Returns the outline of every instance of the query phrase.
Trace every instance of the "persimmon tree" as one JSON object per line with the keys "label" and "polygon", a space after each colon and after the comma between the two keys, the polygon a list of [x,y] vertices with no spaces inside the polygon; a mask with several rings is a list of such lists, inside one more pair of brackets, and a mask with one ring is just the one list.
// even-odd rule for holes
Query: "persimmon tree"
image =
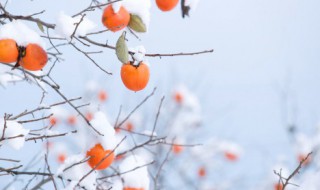
{"label": "persimmon tree", "polygon": [[[129,48],[127,43],[135,39],[139,39],[139,35],[148,31],[151,13],[150,8],[151,4],[157,5],[162,11],[169,11],[178,6],[178,0],[158,0],[152,3],[148,0],[130,0],[100,1],[93,0],[86,6],[71,15],[60,13],[55,22],[48,21],[43,15],[46,10],[25,15],[15,14],[13,2],[6,1],[0,3],[0,17],[1,21],[0,34],[0,82],[3,87],[10,88],[12,84],[20,82],[37,86],[42,92],[39,104],[18,113],[7,113],[6,110],[1,110],[4,114],[0,121],[0,148],[12,148],[18,151],[23,149],[25,144],[30,143],[35,146],[41,144],[42,148],[41,152],[26,155],[22,158],[17,159],[1,154],[0,161],[1,188],[48,189],[109,189],[142,190],[163,188],[166,180],[162,174],[165,164],[169,163],[172,154],[181,154],[185,148],[198,146],[195,139],[191,142],[186,141],[185,136],[172,130],[177,121],[182,122],[185,114],[190,118],[184,125],[196,126],[200,125],[200,113],[196,99],[183,91],[179,92],[181,98],[169,98],[170,104],[166,104],[164,95],[160,100],[154,100],[153,104],[156,111],[141,112],[143,118],[154,118],[146,123],[136,118],[140,109],[151,100],[156,92],[156,87],[140,102],[136,102],[136,106],[124,116],[122,108],[112,108],[119,113],[117,118],[108,118],[107,114],[100,108],[108,100],[108,92],[91,84],[84,93],[75,98],[68,97],[62,89],[64,83],[55,82],[58,77],[52,71],[56,69],[56,65],[64,63],[64,48],[74,49],[85,57],[87,64],[92,64],[106,77],[120,77],[127,89],[136,92],[143,91],[148,84],[149,78],[152,74],[149,70],[150,63],[146,60],[146,56],[156,58],[178,56],[190,56],[214,52],[210,50],[180,53],[148,53],[143,46]],[[113,75],[104,64],[96,61],[96,54],[101,55],[105,49],[112,51],[122,65],[120,75]],[[95,37],[105,35],[109,33],[119,33],[116,44],[109,44],[101,41]],[[181,8],[184,17],[190,11],[197,1],[181,1]],[[176,111],[177,115],[173,117],[161,118],[162,109]],[[96,20],[89,19],[89,15],[97,12],[101,14],[99,19],[100,29],[96,29]],[[62,101],[54,102],[49,102],[45,99],[48,95],[59,97]],[[205,176],[205,168],[199,171],[200,176]],[[164,130],[158,131],[160,124]]]}

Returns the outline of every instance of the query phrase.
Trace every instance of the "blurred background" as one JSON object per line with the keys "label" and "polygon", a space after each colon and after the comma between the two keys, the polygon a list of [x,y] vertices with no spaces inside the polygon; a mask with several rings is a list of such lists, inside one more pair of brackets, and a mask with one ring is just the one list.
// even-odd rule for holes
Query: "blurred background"
{"label": "blurred background", "polygon": [[[215,53],[192,56],[153,58],[148,58],[151,75],[150,82],[144,91],[135,93],[126,89],[120,79],[120,63],[112,50],[104,49],[102,54],[94,55],[95,60],[114,75],[107,75],[93,65],[79,52],[70,48],[61,48],[65,61],[57,64],[52,72],[52,76],[60,85],[63,92],[69,97],[83,96],[90,80],[96,82],[101,89],[107,92],[109,98],[100,108],[107,112],[111,121],[115,121],[121,104],[124,113],[129,113],[144,97],[152,92],[153,88],[158,87],[155,96],[139,112],[145,122],[152,125],[162,96],[166,96],[164,104],[167,108],[174,103],[172,96],[181,85],[188,89],[188,93],[193,94],[198,100],[200,108],[201,124],[189,131],[187,139],[192,139],[191,143],[201,143],[207,148],[198,154],[196,159],[191,159],[192,152],[189,148],[179,156],[180,161],[174,160],[168,164],[176,164],[185,171],[185,178],[169,166],[165,169],[163,189],[228,189],[232,190],[265,189],[274,189],[274,184],[278,182],[272,171],[287,167],[292,172],[298,164],[299,147],[297,137],[302,134],[310,140],[317,134],[320,118],[319,57],[320,35],[320,2],[315,0],[271,0],[267,1],[257,0],[243,0],[199,1],[198,7],[191,12],[190,16],[182,20],[180,6],[167,13],[161,12],[152,0],[151,19],[148,33],[140,35],[141,41],[130,35],[129,46],[144,45],[148,53],[170,53],[189,52],[213,49]],[[12,14],[26,15],[45,10],[45,13],[38,17],[52,24],[60,11],[72,15],[89,5],[90,1],[69,0],[65,1],[16,1],[12,0],[7,8]],[[37,107],[43,93],[37,86],[19,82],[0,89],[0,115],[7,113],[17,114],[24,110]],[[204,161],[201,157],[206,158],[205,152],[216,151],[207,145],[215,141],[232,142],[242,150],[235,162],[222,158],[210,157]],[[40,143],[28,142],[22,150],[17,151],[4,147],[0,148],[0,155],[6,157],[24,158],[29,154],[34,154],[44,146]],[[94,38],[113,45],[121,33],[105,33]],[[97,29],[104,29],[100,22],[101,9],[87,15],[91,20],[96,21]],[[60,97],[51,92],[45,98],[45,104],[61,101]],[[206,166],[206,175],[202,178],[198,176],[198,166]],[[172,110],[164,108],[162,120],[173,114]],[[0,177],[0,187],[7,181],[8,177]],[[25,23],[41,33],[35,23]],[[317,171],[317,163],[307,169]],[[298,185],[302,184],[303,172],[297,181]],[[92,51],[101,49],[94,46]],[[72,112],[67,105],[63,107]],[[29,128],[38,127],[30,125]]]}

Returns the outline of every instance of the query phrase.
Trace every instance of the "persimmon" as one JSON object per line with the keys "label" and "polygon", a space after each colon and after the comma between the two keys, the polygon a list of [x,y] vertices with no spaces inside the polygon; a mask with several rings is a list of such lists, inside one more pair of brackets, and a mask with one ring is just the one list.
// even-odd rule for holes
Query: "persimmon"
{"label": "persimmon", "polygon": [[121,69],[121,78],[125,86],[129,89],[133,91],[139,91],[143,89],[147,86],[149,79],[150,74],[148,66],[142,62],[137,66],[132,65],[130,62],[128,63],[123,65]]}
{"label": "persimmon", "polygon": [[107,93],[103,90],[101,90],[100,92],[99,90],[98,97],[99,101],[101,102],[105,102],[106,101],[108,97]]}
{"label": "persimmon", "polygon": [[276,183],[274,186],[274,190],[283,190],[283,185],[280,183]]}
{"label": "persimmon", "polygon": [[56,117],[52,116],[49,118],[49,122],[51,126],[53,126],[57,124],[58,123],[58,119]]}
{"label": "persimmon", "polygon": [[174,99],[177,103],[181,104],[183,100],[183,95],[181,93],[177,92],[174,94]]}
{"label": "persimmon", "polygon": [[124,187],[123,190],[144,190],[144,188],[138,188],[128,187]]}
{"label": "persimmon", "polygon": [[132,132],[134,128],[134,126],[131,122],[127,122],[126,125],[126,127],[125,127],[127,131]]}
{"label": "persimmon", "polygon": [[203,177],[206,176],[206,171],[205,167],[200,167],[198,171],[198,173],[199,177]]}
{"label": "persimmon", "polygon": [[128,11],[122,6],[120,8],[118,12],[116,14],[111,4],[104,9],[104,10],[102,18],[102,22],[105,27],[114,32],[121,30],[127,26],[130,20],[130,15]]}
{"label": "persimmon", "polygon": [[69,125],[74,125],[77,123],[77,119],[76,116],[72,115],[68,117],[67,122]]}
{"label": "persimmon", "polygon": [[118,133],[122,132],[121,131],[121,129],[119,128],[115,128],[115,132]]}
{"label": "persimmon", "polygon": [[63,153],[62,153],[58,155],[57,159],[59,163],[64,163],[64,162],[66,159],[66,155]]}
{"label": "persimmon", "polygon": [[101,144],[96,144],[95,146],[88,151],[87,152],[87,156],[90,157],[88,156],[92,157],[88,160],[88,164],[89,164],[91,168],[95,168],[97,170],[101,170],[105,169],[111,165],[115,157],[113,152],[110,150],[104,150]]}
{"label": "persimmon", "polygon": [[311,159],[310,155],[307,159],[307,155],[301,154],[299,154],[298,157],[298,161],[301,162],[304,160],[305,160],[303,163],[303,165],[307,165],[310,164],[311,160]]}
{"label": "persimmon", "polygon": [[85,116],[88,121],[91,121],[93,118],[93,114],[90,112],[88,112],[88,114],[87,112]]}
{"label": "persimmon", "polygon": [[179,154],[183,151],[183,147],[179,145],[174,145],[173,144],[172,149],[175,154]]}
{"label": "persimmon", "polygon": [[24,48],[25,47],[20,47],[20,52],[21,60],[19,61],[19,65],[28,70],[35,71],[41,70],[46,64],[48,60],[48,58],[47,54],[43,48],[37,44],[29,44]]}
{"label": "persimmon", "polygon": [[238,158],[239,157],[235,154],[231,152],[225,152],[224,155],[227,160],[232,161],[236,161]]}
{"label": "persimmon", "polygon": [[156,0],[156,3],[159,9],[163,11],[169,11],[175,8],[177,5],[179,1],[180,0]]}
{"label": "persimmon", "polygon": [[16,62],[18,58],[19,54],[19,52],[18,47],[15,41],[11,39],[4,39],[0,40],[0,62],[5,63],[9,63]]}

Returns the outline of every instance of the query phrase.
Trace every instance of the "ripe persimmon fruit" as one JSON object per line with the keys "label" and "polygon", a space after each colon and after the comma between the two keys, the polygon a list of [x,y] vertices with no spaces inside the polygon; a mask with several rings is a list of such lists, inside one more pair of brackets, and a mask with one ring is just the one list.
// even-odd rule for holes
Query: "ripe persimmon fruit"
{"label": "ripe persimmon fruit", "polygon": [[307,159],[307,155],[303,154],[299,154],[298,157],[298,161],[301,162],[304,160],[305,160],[303,163],[303,165],[306,165],[310,164],[311,160],[311,159],[310,155]]}
{"label": "ripe persimmon fruit", "polygon": [[100,92],[99,90],[98,97],[99,101],[101,102],[105,102],[107,100],[108,96],[109,95],[105,92],[107,91],[102,90]]}
{"label": "ripe persimmon fruit", "polygon": [[169,11],[175,8],[177,5],[179,1],[180,0],[156,0],[156,3],[159,9],[163,11]]}
{"label": "ripe persimmon fruit", "polygon": [[124,187],[123,190],[144,190],[144,188],[138,188],[128,187]]}
{"label": "ripe persimmon fruit", "polygon": [[177,103],[181,104],[183,100],[183,95],[181,93],[177,92],[174,94],[174,99]]}
{"label": "ripe persimmon fruit", "polygon": [[134,128],[134,125],[130,122],[128,122],[125,127],[127,131],[132,132]]}
{"label": "ripe persimmon fruit", "polygon": [[87,112],[85,116],[88,121],[91,121],[93,118],[93,114],[91,112]]}
{"label": "ripe persimmon fruit", "polygon": [[175,154],[179,154],[183,151],[183,147],[179,145],[174,145],[173,144],[172,149]]}
{"label": "ripe persimmon fruit", "polygon": [[25,69],[32,71],[37,71],[42,69],[46,64],[48,60],[48,58],[47,54],[44,49],[37,44],[29,44],[24,48],[25,47],[20,47],[20,57],[19,65],[23,67]]}
{"label": "ripe persimmon fruit", "polygon": [[56,117],[52,116],[49,118],[49,122],[51,126],[53,126],[57,124],[58,123],[58,119]]}
{"label": "ripe persimmon fruit", "polygon": [[239,157],[235,154],[231,152],[225,152],[224,155],[227,160],[232,161],[236,161],[238,158]]}
{"label": "ripe persimmon fruit", "polygon": [[205,167],[200,167],[198,171],[199,178],[200,177],[205,177],[206,175],[206,171]]}
{"label": "ripe persimmon fruit", "polygon": [[130,15],[128,11],[122,6],[120,8],[118,12],[116,14],[111,4],[104,9],[104,10],[102,18],[102,22],[105,27],[114,32],[121,30],[127,26],[130,20]]}
{"label": "ripe persimmon fruit", "polygon": [[18,58],[19,54],[19,52],[18,47],[15,41],[11,39],[4,39],[0,40],[0,62],[5,63],[9,63],[16,62]]}
{"label": "ripe persimmon fruit", "polygon": [[58,162],[62,164],[63,163],[64,163],[66,159],[66,155],[64,153],[60,153],[62,154],[59,154],[57,158]]}
{"label": "ripe persimmon fruit", "polygon": [[104,150],[101,144],[96,144],[95,146],[88,151],[87,152],[87,156],[90,157],[88,156],[92,157],[88,160],[88,164],[89,164],[91,168],[95,168],[97,170],[101,170],[105,169],[111,165],[115,157],[113,152],[110,150]]}
{"label": "ripe persimmon fruit", "polygon": [[67,122],[69,125],[74,125],[77,123],[77,119],[76,116],[72,115],[68,117]]}
{"label": "ripe persimmon fruit", "polygon": [[147,86],[149,79],[150,75],[149,68],[147,65],[142,62],[137,66],[132,65],[129,61],[128,63],[123,65],[121,69],[121,78],[125,86],[129,89],[133,91],[139,91],[143,89]]}
{"label": "ripe persimmon fruit", "polygon": [[283,185],[280,183],[276,183],[274,186],[274,190],[283,190]]}

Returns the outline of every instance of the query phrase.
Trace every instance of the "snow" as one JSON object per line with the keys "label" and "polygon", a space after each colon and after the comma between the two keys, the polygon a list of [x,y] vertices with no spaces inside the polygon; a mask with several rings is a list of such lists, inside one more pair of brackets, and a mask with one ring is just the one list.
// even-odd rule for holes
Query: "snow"
{"label": "snow", "polygon": [[[120,168],[120,173],[129,172],[121,175],[123,177],[124,181],[124,187],[139,188],[143,188],[144,190],[148,190],[150,181],[149,179],[148,172],[146,164],[145,160],[142,157],[134,155],[132,155],[128,157],[121,163]],[[141,168],[137,169],[136,168],[138,167],[142,167]],[[145,166],[143,167],[140,166]]]}
{"label": "snow", "polygon": [[296,140],[296,144],[295,146],[296,150],[298,153],[306,156],[308,153],[312,152],[313,148],[313,144],[312,139],[308,138],[308,137],[301,133],[299,133],[298,135],[297,133]]}
{"label": "snow", "polygon": [[112,190],[123,190],[123,185],[121,181],[122,180],[117,179],[115,181],[114,179],[112,186]]}
{"label": "snow", "polygon": [[116,142],[115,131],[113,127],[108,120],[106,115],[102,112],[100,111],[95,113],[92,121],[90,122],[93,127],[98,131],[104,135],[102,136],[100,135],[95,132],[96,131],[90,130],[91,134],[94,138],[94,140],[92,144],[91,143],[90,148],[94,146],[95,144],[100,143],[106,151],[107,150],[113,150],[117,144]]}
{"label": "snow", "polygon": [[145,57],[146,50],[144,46],[140,45],[142,46],[137,46],[133,48],[129,48],[129,51],[134,52],[133,57],[135,61],[135,63],[139,64],[139,63],[144,61]]}
{"label": "snow", "polygon": [[54,117],[61,121],[62,120],[66,119],[68,114],[68,113],[64,108],[60,107],[55,107],[51,108],[48,112],[53,114],[52,118],[53,117]]}
{"label": "snow", "polygon": [[0,28],[0,39],[11,39],[15,40],[18,45],[21,46],[26,46],[31,43],[34,43],[39,45],[43,48],[45,49],[45,43],[38,33],[37,33],[31,29],[26,25],[22,22],[18,20],[15,20],[11,22],[4,25]]}
{"label": "snow", "polygon": [[[60,12],[56,19],[56,23],[55,32],[60,36],[67,39],[69,41],[71,40],[71,36],[73,33],[76,27],[77,23],[79,23],[82,17],[81,15],[77,16],[78,17],[72,18],[71,16],[67,15],[63,12]],[[89,31],[93,30],[96,26],[96,24],[90,20],[88,18],[84,17],[83,20],[78,27],[76,31],[75,36],[85,36]]]}
{"label": "snow", "polygon": [[[73,189],[74,185],[76,185],[80,180],[80,179],[92,170],[90,166],[85,162],[85,163],[78,164],[64,171],[63,170],[75,164],[80,162],[86,158],[85,155],[79,154],[80,155],[75,155],[71,156],[66,159],[64,164],[61,165],[58,169],[56,173],[57,176],[61,176],[66,179],[68,179],[72,181],[66,189]],[[96,183],[97,173],[98,172],[94,171],[91,173],[80,182],[80,186],[82,186],[89,190],[97,189],[96,188]]]}
{"label": "snow", "polygon": [[[7,144],[14,149],[18,150],[22,148],[24,145],[25,140],[25,136],[29,133],[29,130],[24,128],[22,125],[15,121],[11,120],[7,120],[6,123],[6,127],[7,127],[5,131],[4,138],[15,137],[15,136],[24,135],[21,137],[19,137],[7,140],[0,142],[0,145],[5,144]],[[5,122],[3,118],[0,118],[0,136],[1,138],[3,134],[3,130]]]}
{"label": "snow", "polygon": [[122,1],[113,3],[112,2],[112,6],[114,13],[118,13],[122,5],[121,2]]}
{"label": "snow", "polygon": [[128,12],[132,14],[137,15],[141,18],[143,22],[146,26],[148,28],[150,21],[150,15],[151,1],[149,0],[124,0],[123,2],[122,0],[122,4],[128,11]]}
{"label": "snow", "polygon": [[227,152],[232,153],[238,156],[238,157],[242,155],[243,154],[243,150],[240,146],[240,145],[237,144],[232,142],[225,141],[221,141],[219,144],[219,148],[217,148],[223,152]]}

